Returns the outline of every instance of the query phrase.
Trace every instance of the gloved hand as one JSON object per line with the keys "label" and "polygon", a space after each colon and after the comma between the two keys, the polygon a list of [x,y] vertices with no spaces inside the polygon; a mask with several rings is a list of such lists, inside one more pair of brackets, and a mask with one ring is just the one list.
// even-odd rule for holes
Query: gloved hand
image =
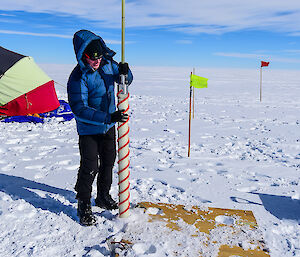
{"label": "gloved hand", "polygon": [[127,75],[129,70],[129,68],[128,63],[124,63],[120,62],[118,65],[119,70],[119,74],[122,75]]}
{"label": "gloved hand", "polygon": [[126,111],[124,110],[119,110],[111,114],[111,121],[112,123],[117,122],[124,122],[129,118],[128,114],[122,112]]}

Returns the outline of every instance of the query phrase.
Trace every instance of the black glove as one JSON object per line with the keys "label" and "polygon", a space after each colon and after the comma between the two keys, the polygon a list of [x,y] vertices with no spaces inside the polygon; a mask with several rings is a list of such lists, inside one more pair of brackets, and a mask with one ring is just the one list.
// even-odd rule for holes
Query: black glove
{"label": "black glove", "polygon": [[129,70],[129,68],[128,63],[124,63],[120,62],[118,65],[119,73],[121,75],[127,75]]}
{"label": "black glove", "polygon": [[124,110],[119,110],[111,114],[111,121],[112,123],[117,122],[124,122],[129,118],[128,114],[122,112],[126,111]]}

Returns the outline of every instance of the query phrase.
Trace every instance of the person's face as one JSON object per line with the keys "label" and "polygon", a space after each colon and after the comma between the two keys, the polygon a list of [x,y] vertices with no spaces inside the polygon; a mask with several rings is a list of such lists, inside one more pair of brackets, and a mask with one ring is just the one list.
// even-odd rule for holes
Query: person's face
{"label": "person's face", "polygon": [[95,59],[91,59],[87,57],[86,56],[86,60],[89,65],[95,70],[97,70],[99,68],[100,64],[102,58]]}

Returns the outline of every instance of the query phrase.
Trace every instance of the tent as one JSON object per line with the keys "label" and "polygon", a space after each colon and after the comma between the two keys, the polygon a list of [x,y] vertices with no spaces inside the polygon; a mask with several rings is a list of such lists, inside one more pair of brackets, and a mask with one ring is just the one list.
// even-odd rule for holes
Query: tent
{"label": "tent", "polygon": [[32,57],[21,55],[23,54],[15,53],[0,46],[0,115],[7,116],[28,115],[38,113],[45,113],[57,109],[60,105],[56,93],[53,80],[39,68]]}

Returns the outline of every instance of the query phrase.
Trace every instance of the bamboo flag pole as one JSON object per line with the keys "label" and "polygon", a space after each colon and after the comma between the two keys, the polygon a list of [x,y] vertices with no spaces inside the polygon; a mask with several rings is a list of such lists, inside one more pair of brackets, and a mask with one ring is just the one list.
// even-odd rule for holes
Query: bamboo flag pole
{"label": "bamboo flag pole", "polygon": [[[194,100],[195,94],[195,88],[193,87],[192,86],[193,90],[193,120],[194,118],[194,112],[195,98]],[[193,68],[193,74],[195,74],[195,68]]]}
{"label": "bamboo flag pole", "polygon": [[[190,152],[191,136],[191,114],[192,98],[192,83],[190,83],[190,91],[189,106],[189,129],[188,144],[188,157],[190,157]],[[191,71],[191,75],[193,74]]]}
{"label": "bamboo flag pole", "polygon": [[194,118],[194,100],[195,90],[193,86],[192,88],[193,92],[192,90],[193,98],[193,120]]}
{"label": "bamboo flag pole", "polygon": [[266,67],[269,66],[269,62],[261,61],[260,74],[260,103],[262,100],[262,67]]}
{"label": "bamboo flag pole", "polygon": [[125,63],[125,0],[122,0],[122,35],[121,39],[122,43],[121,48],[121,62],[124,63]]}
{"label": "bamboo flag pole", "polygon": [[260,67],[260,103],[262,100],[262,67]]}
{"label": "bamboo flag pole", "polygon": [[192,104],[192,99],[193,89],[194,87],[199,88],[207,88],[207,83],[208,79],[203,77],[197,76],[194,73],[193,75],[194,70],[194,68],[192,73],[191,71],[190,80],[190,88],[189,107],[189,123],[188,142],[188,157],[190,157],[191,136],[191,128]]}
{"label": "bamboo flag pole", "polygon": [[[129,216],[129,212],[130,204],[129,199],[130,197],[129,186],[130,188],[129,177],[130,174],[129,169],[130,160],[129,162],[129,125],[128,127],[129,117],[126,122],[118,122],[118,159],[119,196],[119,218],[125,218]],[[118,91],[117,95],[118,99],[118,110],[126,110],[123,112],[128,114],[129,107],[128,100],[129,96],[126,79],[126,75],[121,75],[121,82],[118,86]],[[125,64],[125,0],[122,0],[122,44],[121,51],[122,53],[121,62]]]}

